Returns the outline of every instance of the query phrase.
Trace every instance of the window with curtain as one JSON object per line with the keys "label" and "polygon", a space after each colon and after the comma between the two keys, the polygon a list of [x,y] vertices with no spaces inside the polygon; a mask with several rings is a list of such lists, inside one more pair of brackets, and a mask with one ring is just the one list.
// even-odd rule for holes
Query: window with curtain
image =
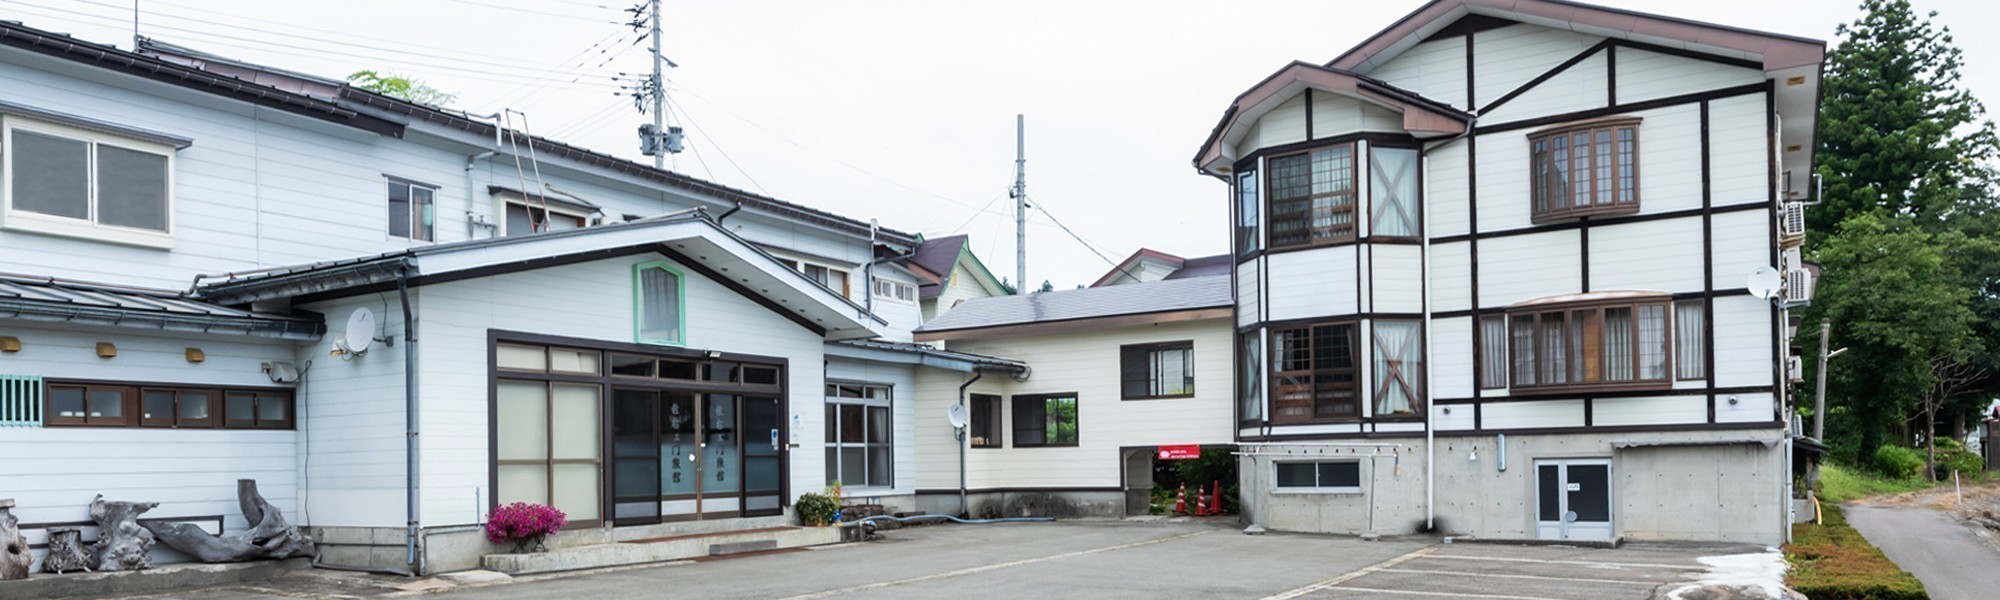
{"label": "window with curtain", "polygon": [[1236,180],[1237,212],[1236,241],[1238,255],[1245,255],[1261,249],[1261,240],[1259,236],[1259,217],[1258,180],[1256,171],[1251,170],[1238,173]]}
{"label": "window with curtain", "polygon": [[1405,148],[1370,147],[1371,161],[1371,237],[1414,238],[1420,231],[1419,196],[1420,163],[1417,150]]}
{"label": "window with curtain", "polygon": [[1270,247],[1275,249],[1353,240],[1356,236],[1356,161],[1353,144],[1342,144],[1305,151],[1301,153],[1266,159],[1269,180],[1267,184]]}
{"label": "window with curtain", "polygon": [[893,487],[893,451],[891,421],[891,386],[860,383],[828,383],[826,387],[826,477],[828,482],[840,482],[847,487]]}
{"label": "window with curtain", "polygon": [[1373,324],[1373,373],[1375,379],[1372,392],[1375,416],[1413,415],[1422,409],[1424,398],[1423,342],[1420,322],[1412,320],[1376,320]]}
{"label": "window with curtain", "polygon": [[1066,446],[1076,446],[1079,441],[1078,398],[1074,393],[1018,396],[1013,397],[1015,447]]}
{"label": "window with curtain", "polygon": [[1511,338],[1512,389],[1518,392],[1621,389],[1651,389],[1667,387],[1670,358],[1668,302],[1662,293],[1655,298],[1628,298],[1571,303],[1534,305],[1510,310]]}
{"label": "window with curtain", "polygon": [[1121,371],[1121,399],[1148,399],[1189,397],[1194,394],[1193,341],[1177,341],[1164,343],[1129,345],[1120,347]]}
{"label": "window with curtain", "polygon": [[641,343],[679,345],[685,343],[683,303],[683,273],[661,261],[635,265],[637,308],[635,317],[636,341]]}
{"label": "window with curtain", "polygon": [[388,232],[391,237],[405,238],[415,241],[434,241],[435,209],[434,202],[437,187],[391,177],[387,180]]}
{"label": "window with curtain", "polygon": [[1531,163],[1531,217],[1538,222],[1597,214],[1619,214],[1635,212],[1639,209],[1637,152],[1639,119],[1622,117],[1543,130],[1529,136]]}
{"label": "window with curtain", "polygon": [[1237,393],[1241,409],[1241,419],[1245,421],[1254,421],[1262,419],[1264,406],[1262,381],[1264,372],[1262,356],[1263,345],[1259,333],[1254,331],[1238,335],[1242,364],[1238,374],[1240,388]]}
{"label": "window with curtain", "polygon": [[1673,343],[1675,350],[1673,359],[1677,378],[1685,380],[1701,379],[1706,377],[1706,321],[1704,300],[1688,300],[1676,303],[1673,319],[1675,333]]}
{"label": "window with curtain", "polygon": [[1495,389],[1507,387],[1509,367],[1507,355],[1508,337],[1507,323],[1505,315],[1486,315],[1479,319],[1479,339],[1478,356],[1480,372],[1479,377],[1479,384],[1482,389]]}
{"label": "window with curtain", "polygon": [[1351,322],[1317,324],[1271,330],[1269,354],[1269,389],[1272,407],[1272,422],[1279,423],[1351,420],[1360,417],[1360,397],[1357,391],[1355,325]]}

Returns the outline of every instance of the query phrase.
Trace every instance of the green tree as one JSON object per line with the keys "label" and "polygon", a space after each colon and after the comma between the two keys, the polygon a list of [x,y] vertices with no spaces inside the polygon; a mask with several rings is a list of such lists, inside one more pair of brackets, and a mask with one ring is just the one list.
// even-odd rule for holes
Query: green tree
{"label": "green tree", "polygon": [[357,87],[415,103],[441,107],[448,105],[456,99],[456,94],[445,92],[428,85],[421,80],[390,72],[380,72],[372,70],[362,70],[348,75],[347,81]]}
{"label": "green tree", "polygon": [[1935,11],[1920,19],[1906,0],[1863,0],[1862,17],[1835,30],[1843,38],[1828,55],[1819,123],[1818,171],[1825,187],[1821,203],[1808,210],[1809,227],[1817,232],[1831,232],[1843,219],[1880,208],[1933,229],[1959,216],[1968,191],[1985,199],[1986,168],[1997,148],[1992,124],[1984,119],[1984,108],[1968,90],[1960,89],[1962,58],[1948,28],[1931,24]]}

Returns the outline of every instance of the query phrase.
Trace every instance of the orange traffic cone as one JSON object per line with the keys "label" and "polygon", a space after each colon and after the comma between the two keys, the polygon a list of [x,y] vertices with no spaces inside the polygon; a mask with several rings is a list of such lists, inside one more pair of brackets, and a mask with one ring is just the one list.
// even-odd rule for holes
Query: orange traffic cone
{"label": "orange traffic cone", "polygon": [[1193,514],[1196,516],[1209,516],[1209,508],[1206,494],[1201,494],[1201,490],[1197,487],[1197,504]]}
{"label": "orange traffic cone", "polygon": [[1226,514],[1223,507],[1222,499],[1220,493],[1220,488],[1219,481],[1212,482],[1213,490],[1213,495],[1210,504],[1212,515],[1219,515]]}
{"label": "orange traffic cone", "polygon": [[1180,485],[1173,511],[1176,514],[1187,514],[1185,482]]}

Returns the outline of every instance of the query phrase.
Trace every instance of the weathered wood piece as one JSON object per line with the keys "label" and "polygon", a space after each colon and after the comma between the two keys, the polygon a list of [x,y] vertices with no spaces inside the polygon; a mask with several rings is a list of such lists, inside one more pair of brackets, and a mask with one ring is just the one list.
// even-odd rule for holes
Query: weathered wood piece
{"label": "weathered wood piece", "polygon": [[11,508],[16,505],[14,499],[0,499],[0,580],[11,580],[26,579],[29,575],[32,558],[28,542],[18,529],[18,519],[11,514]]}
{"label": "weathered wood piece", "polygon": [[148,522],[143,525],[170,547],[208,563],[237,562],[258,559],[277,559],[315,555],[316,546],[314,540],[287,523],[278,509],[268,504],[258,491],[255,480],[243,479],[237,483],[240,509],[252,527],[246,531],[220,536],[210,534],[189,522]]}
{"label": "weathered wood piece", "polygon": [[90,571],[90,554],[82,542],[82,529],[77,527],[52,527],[47,529],[48,537],[48,554],[43,558],[42,571],[46,573],[60,574],[71,571]]}
{"label": "weathered wood piece", "polygon": [[153,534],[137,522],[137,516],[158,506],[158,502],[105,501],[100,493],[90,505],[90,516],[99,528],[99,537],[94,547],[93,570],[102,571],[142,570],[152,567],[149,552],[155,541]]}

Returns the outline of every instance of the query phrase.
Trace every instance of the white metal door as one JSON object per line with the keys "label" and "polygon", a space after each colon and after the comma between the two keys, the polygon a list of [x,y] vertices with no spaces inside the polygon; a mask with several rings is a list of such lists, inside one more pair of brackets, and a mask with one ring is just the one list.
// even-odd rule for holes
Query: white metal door
{"label": "white metal door", "polygon": [[1607,541],[1613,536],[1610,461],[1606,459],[1574,459],[1562,460],[1536,461],[1536,511],[1537,537],[1543,539],[1586,540]]}

